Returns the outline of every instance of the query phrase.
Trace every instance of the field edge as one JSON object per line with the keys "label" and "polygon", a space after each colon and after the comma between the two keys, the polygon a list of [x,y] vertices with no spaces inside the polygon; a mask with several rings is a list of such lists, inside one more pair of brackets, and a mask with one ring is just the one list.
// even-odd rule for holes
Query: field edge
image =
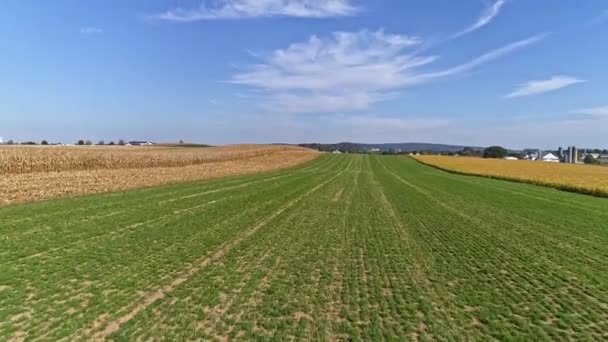
{"label": "field edge", "polygon": [[414,157],[407,157],[423,165],[445,172],[452,174],[464,176],[471,176],[490,179],[506,181],[531,185],[543,187],[571,193],[575,193],[585,195],[601,198],[608,198],[608,192],[598,189],[590,189],[580,188],[570,185],[539,181],[537,180],[523,179],[515,177],[491,175],[480,173],[460,171],[447,168],[432,164],[433,163],[426,162]]}

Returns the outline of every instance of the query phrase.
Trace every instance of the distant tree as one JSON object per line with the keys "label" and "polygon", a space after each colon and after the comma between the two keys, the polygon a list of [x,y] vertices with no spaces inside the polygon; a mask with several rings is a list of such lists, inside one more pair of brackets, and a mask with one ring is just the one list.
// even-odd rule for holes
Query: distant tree
{"label": "distant tree", "polygon": [[27,142],[22,142],[21,145],[36,145],[36,143],[32,141],[25,141]]}
{"label": "distant tree", "polygon": [[46,140],[42,140],[41,143],[41,145],[48,145],[48,142]]}
{"label": "distant tree", "polygon": [[463,156],[474,156],[476,154],[474,149],[470,147],[465,147],[461,152],[460,154]]}
{"label": "distant tree", "polygon": [[484,152],[483,157],[486,158],[501,159],[505,158],[508,154],[508,151],[504,148],[500,146],[491,146],[484,150]]}
{"label": "distant tree", "polygon": [[111,141],[107,144],[110,145],[115,145],[115,142],[113,141]]}
{"label": "distant tree", "polygon": [[13,145],[14,143],[14,141],[12,140],[8,140],[7,143],[7,145]]}
{"label": "distant tree", "polygon": [[91,140],[86,140],[85,145],[92,145],[93,144]]}
{"label": "distant tree", "polygon": [[122,139],[120,139],[118,143],[118,145],[122,145],[121,146],[125,145],[125,141]]}
{"label": "distant tree", "polygon": [[185,141],[181,140],[180,139],[179,144],[184,144],[184,142]]}
{"label": "distant tree", "polygon": [[78,139],[77,145],[84,145],[85,143],[85,141],[81,139],[79,141]]}
{"label": "distant tree", "polygon": [[604,154],[608,154],[608,150],[606,149],[604,149],[604,151],[603,149],[601,153]]}
{"label": "distant tree", "polygon": [[587,164],[597,164],[599,163],[592,155],[588,154],[584,159],[584,163]]}
{"label": "distant tree", "polygon": [[105,145],[105,144],[104,140],[100,140],[98,143],[98,145]]}

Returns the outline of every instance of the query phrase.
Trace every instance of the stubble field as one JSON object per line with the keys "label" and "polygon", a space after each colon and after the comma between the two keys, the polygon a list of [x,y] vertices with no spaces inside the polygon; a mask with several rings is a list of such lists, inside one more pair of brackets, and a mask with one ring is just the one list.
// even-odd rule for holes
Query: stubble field
{"label": "stubble field", "polygon": [[290,146],[266,145],[236,145],[230,146],[204,148],[121,146],[74,146],[70,147],[54,146],[0,146],[0,205],[10,203],[78,195],[90,193],[124,190],[146,186],[255,173],[289,168],[316,158],[319,154],[311,150]]}
{"label": "stubble field", "polygon": [[321,340],[444,340],[600,340],[608,338],[608,200],[522,184],[443,173],[404,157],[326,155],[293,170],[264,174],[11,206],[0,210],[0,340],[215,340],[292,339]]}

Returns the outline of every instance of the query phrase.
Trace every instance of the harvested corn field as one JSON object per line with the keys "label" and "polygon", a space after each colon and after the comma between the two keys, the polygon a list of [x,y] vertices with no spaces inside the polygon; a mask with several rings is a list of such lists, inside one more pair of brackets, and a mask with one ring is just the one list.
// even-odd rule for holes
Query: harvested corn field
{"label": "harvested corn field", "polygon": [[55,197],[109,191],[123,190],[137,187],[261,172],[292,167],[311,160],[319,155],[314,151],[297,147],[260,145],[237,145],[233,146],[205,148],[153,147],[126,147],[122,146],[106,147],[91,146],[77,147],[67,147],[47,146],[43,147],[11,146],[0,147],[0,205],[20,201],[45,199]]}
{"label": "harvested corn field", "polygon": [[436,156],[415,156],[414,158],[423,163],[446,171],[465,174],[517,181],[551,187],[558,189],[598,196],[608,197],[608,168],[600,166],[524,161],[489,159],[466,157]]}
{"label": "harvested corn field", "polygon": [[138,341],[143,340],[191,341],[314,340],[397,341],[416,340],[516,340],[521,341],[606,340],[608,332],[608,200],[517,183],[444,173],[406,158],[363,155],[324,155],[311,163],[285,171],[28,204],[0,207],[0,340]]}

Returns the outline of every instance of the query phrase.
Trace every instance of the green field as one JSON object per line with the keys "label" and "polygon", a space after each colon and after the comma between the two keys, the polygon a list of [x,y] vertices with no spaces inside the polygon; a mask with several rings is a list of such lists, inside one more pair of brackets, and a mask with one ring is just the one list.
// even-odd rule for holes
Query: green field
{"label": "green field", "polygon": [[327,155],[298,168],[282,172],[5,207],[0,209],[0,340],[136,340],[163,339],[169,341],[220,339],[404,340],[408,339],[505,340],[604,340],[608,338],[608,200],[522,184],[443,173],[404,157]]}

